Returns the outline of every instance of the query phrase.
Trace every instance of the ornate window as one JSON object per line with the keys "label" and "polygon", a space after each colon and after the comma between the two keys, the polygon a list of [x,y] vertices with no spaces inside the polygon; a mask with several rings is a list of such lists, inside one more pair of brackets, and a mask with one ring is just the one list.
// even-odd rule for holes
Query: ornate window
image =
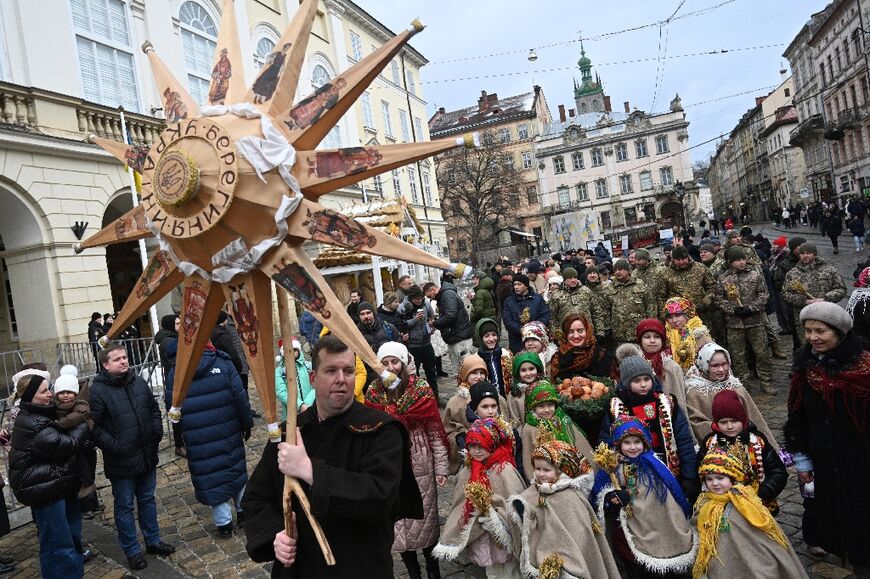
{"label": "ornate window", "polygon": [[511,142],[511,134],[509,128],[505,127],[499,128],[499,140],[501,144],[506,144]]}
{"label": "ornate window", "polygon": [[595,167],[603,165],[603,154],[601,148],[595,148],[591,150],[592,166]]}
{"label": "ornate window", "polygon": [[532,169],[533,163],[531,152],[527,151],[523,151],[521,155],[522,159],[522,163],[523,169]]}
{"label": "ornate window", "polygon": [[114,108],[121,105],[128,111],[141,111],[133,61],[133,50],[125,2],[118,0],[71,0],[72,12],[80,76],[82,82],[83,98]]}
{"label": "ornate window", "polygon": [[557,189],[559,205],[563,207],[570,205],[570,189],[566,186],[562,186]]}
{"label": "ornate window", "polygon": [[584,160],[582,152],[579,151],[572,153],[572,165],[574,170],[581,170],[585,168]]}
{"label": "ornate window", "polygon": [[648,152],[647,143],[646,139],[640,139],[635,142],[636,154],[637,157],[648,157]]}
{"label": "ornate window", "polygon": [[661,181],[663,186],[667,187],[673,185],[674,180],[673,179],[672,167],[662,167],[660,170]]}
{"label": "ornate window", "polygon": [[628,159],[628,151],[626,143],[618,143],[615,148],[616,148],[616,157],[618,162],[627,161]]}
{"label": "ornate window", "polygon": [[588,201],[588,189],[586,183],[578,183],[576,186],[578,198],[579,201]]}
{"label": "ornate window", "polygon": [[669,152],[669,148],[668,139],[667,135],[660,135],[655,138],[657,154],[663,154]]}
{"label": "ornate window", "polygon": [[256,44],[254,55],[254,60],[255,70],[258,71],[263,67],[269,55],[273,52],[276,45],[272,39],[263,37]]}
{"label": "ornate window", "polygon": [[620,181],[620,188],[622,194],[629,194],[633,192],[632,179],[630,174],[626,175],[620,175],[619,179]]}
{"label": "ornate window", "polygon": [[211,73],[216,47],[217,34],[218,30],[214,21],[207,11],[199,4],[193,1],[187,1],[182,4],[179,10],[179,17],[183,50],[189,90],[192,97],[196,102],[203,104],[207,102],[211,79]]}
{"label": "ornate window", "polygon": [[565,167],[564,160],[562,156],[557,156],[553,158],[554,173],[558,174],[565,173]]}
{"label": "ornate window", "polygon": [[607,198],[609,194],[608,192],[607,183],[605,179],[599,179],[595,181],[596,196],[598,199]]}
{"label": "ornate window", "polygon": [[528,124],[524,123],[517,126],[517,138],[521,140],[529,138]]}

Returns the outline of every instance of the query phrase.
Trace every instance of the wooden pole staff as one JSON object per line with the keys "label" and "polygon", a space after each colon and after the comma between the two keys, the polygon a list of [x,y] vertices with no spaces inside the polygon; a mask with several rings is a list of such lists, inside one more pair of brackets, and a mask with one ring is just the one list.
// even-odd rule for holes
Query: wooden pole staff
{"label": "wooden pole staff", "polygon": [[[287,407],[285,431],[285,441],[291,444],[296,444],[297,416],[297,400],[298,392],[296,366],[292,344],[292,332],[289,315],[288,294],[280,288],[277,292],[277,302],[280,328],[283,341],[283,351],[285,363],[287,391]],[[298,480],[285,474],[283,494],[283,508],[285,524],[285,530],[288,536],[295,537],[292,510],[292,496],[296,495],[322,550],[327,565],[332,566],[336,564],[335,559],[324,532],[312,514],[310,504]]]}

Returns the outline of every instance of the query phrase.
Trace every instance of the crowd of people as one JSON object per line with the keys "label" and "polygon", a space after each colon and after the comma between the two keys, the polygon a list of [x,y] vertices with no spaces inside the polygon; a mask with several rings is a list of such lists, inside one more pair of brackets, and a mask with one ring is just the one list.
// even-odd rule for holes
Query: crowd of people
{"label": "crowd of people", "polygon": [[[440,561],[469,562],[484,568],[488,577],[806,577],[804,567],[775,519],[790,467],[796,470],[804,503],[801,534],[811,556],[834,554],[846,559],[857,577],[870,577],[870,505],[862,491],[870,442],[870,353],[865,349],[870,330],[870,263],[859,263],[847,308],[837,305],[848,293],[839,271],[819,256],[818,246],[797,235],[769,240],[746,226],[716,234],[713,224],[701,223],[698,245],[687,229],[659,254],[640,248],[614,259],[602,243],[591,251],[567,251],[514,264],[505,259],[473,273],[468,287],[450,271],[423,285],[404,275],[377,306],[354,289],[346,309],[384,368],[400,379],[389,383],[310,314],[300,316],[300,336],[292,340],[293,361],[278,357],[275,381],[280,416],[297,413],[296,443],[268,444],[249,478],[245,448],[256,418],[247,393],[247,366],[230,315],[222,314],[197,368],[173,434],[177,455],[186,458],[196,499],[211,509],[216,534],[224,539],[243,527],[252,560],[274,563],[273,577],[392,577],[392,552],[398,553],[411,578],[441,578]],[[175,548],[161,539],[156,504],[157,447],[163,435],[161,412],[146,382],[131,369],[125,347],[112,343],[96,352],[100,370],[90,385],[67,368],[52,386],[45,368],[26,368],[15,377],[15,404],[5,436],[11,439],[10,483],[17,499],[34,510],[43,576],[83,576],[82,510],[92,509],[97,448],[112,487],[116,533],[132,571],[147,567],[146,554],[171,555]],[[781,340],[792,340],[793,352],[785,429],[772,431],[753,398],[776,394],[772,360],[787,358]],[[307,512],[294,500],[291,533],[286,532],[283,502],[284,475],[298,479],[337,559],[328,569]],[[157,336],[168,405],[173,392],[179,317],[165,315]],[[438,490],[452,480],[455,487],[447,518],[439,518]],[[450,376],[453,371],[457,387],[450,397],[439,389]],[[13,571],[12,561],[0,557],[0,573]],[[288,390],[296,388],[296,408],[288,408]],[[137,541],[136,510],[145,548]]]}

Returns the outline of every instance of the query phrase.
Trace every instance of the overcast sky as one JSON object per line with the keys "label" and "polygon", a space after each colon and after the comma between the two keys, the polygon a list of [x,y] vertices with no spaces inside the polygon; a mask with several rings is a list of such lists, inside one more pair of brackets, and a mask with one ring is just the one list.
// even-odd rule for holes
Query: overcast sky
{"label": "overcast sky", "polygon": [[[558,104],[574,107],[572,77],[580,79],[576,63],[580,55],[579,33],[582,29],[586,52],[612,100],[613,110],[622,111],[624,100],[647,112],[665,110],[676,92],[681,96],[689,122],[690,145],[697,145],[730,131],[757,96],[763,96],[781,82],[780,68],[789,66],[781,54],[811,14],[825,8],[826,0],[687,0],[680,6],[680,0],[613,0],[609,2],[542,0],[523,2],[516,0],[376,0],[360,4],[395,32],[406,27],[413,17],[420,17],[428,27],[411,42],[431,63],[422,70],[423,90],[430,116],[440,105],[449,110],[475,105],[482,89],[503,97],[530,91],[534,83],[542,86],[553,117],[558,116]],[[707,157],[716,150],[714,142],[692,149],[693,160]],[[648,24],[653,26],[602,38],[595,36]],[[726,49],[727,54],[680,57],[675,56]],[[666,19],[677,10],[675,18],[660,31],[656,23]],[[528,49],[535,46],[538,58],[533,64],[527,60]],[[706,104],[691,105],[749,91],[743,95]],[[722,4],[703,15],[684,16]],[[487,58],[468,58],[506,52],[511,53]],[[669,56],[659,65],[655,59],[660,54]],[[653,59],[645,62],[622,63],[638,59]],[[774,45],[754,50],[735,49]]]}

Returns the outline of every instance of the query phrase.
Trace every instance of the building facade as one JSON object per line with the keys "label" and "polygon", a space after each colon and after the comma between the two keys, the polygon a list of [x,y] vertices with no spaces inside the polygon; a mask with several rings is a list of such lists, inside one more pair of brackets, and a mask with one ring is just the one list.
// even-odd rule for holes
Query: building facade
{"label": "building facade", "polygon": [[794,77],[789,75],[762,103],[762,111],[763,127],[760,133],[768,159],[769,188],[763,190],[762,202],[767,209],[793,206],[809,197],[806,179],[806,167],[801,149],[790,144],[789,139],[791,133],[798,124],[798,112],[793,103],[794,97]]}
{"label": "building facade", "polygon": [[638,110],[631,111],[629,102],[625,102],[623,112],[612,111],[609,96],[605,94],[600,79],[591,77],[592,62],[583,51],[578,62],[582,76],[581,82],[574,84],[575,107],[567,110],[559,104],[559,115],[536,141],[538,175],[545,234],[548,234],[551,247],[556,247],[552,224],[561,215],[579,210],[593,216],[602,235],[616,241],[623,235],[635,236],[637,231],[658,224],[677,224],[701,215],[688,146],[688,122],[679,97],[675,97],[666,112],[651,114]]}
{"label": "building facade", "polygon": [[[150,63],[139,47],[148,39],[169,67],[199,101],[206,99],[221,13],[218,0],[46,0],[37,9],[23,0],[0,2],[0,267],[0,352],[32,347],[52,353],[57,342],[83,340],[91,311],[110,312],[120,309],[142,270],[137,244],[121,244],[76,255],[71,247],[78,241],[72,226],[86,223],[85,238],[131,208],[130,176],[114,158],[85,141],[90,134],[122,141],[119,106],[124,108],[131,141],[151,145],[163,128],[161,101],[153,83]],[[320,145],[331,147],[428,139],[419,72],[426,58],[407,46]],[[349,0],[320,1],[296,97],[306,96],[393,36],[379,21]],[[427,243],[436,251],[447,244],[433,171],[417,175],[409,167],[323,197],[324,205],[346,205],[367,195],[401,195],[421,215]],[[299,6],[295,0],[247,0],[234,3],[242,51],[249,54],[242,71],[249,86]],[[168,297],[159,307],[169,310]]]}
{"label": "building facade", "polygon": [[[552,119],[542,88],[536,85],[531,92],[499,99],[498,94],[482,91],[476,105],[448,112],[442,107],[431,117],[428,124],[432,138],[455,138],[476,132],[491,131],[503,146],[503,153],[507,162],[521,171],[524,183],[523,188],[517,195],[521,202],[514,219],[506,220],[503,225],[541,238],[543,233],[540,211],[541,207],[535,165],[535,141]],[[451,254],[454,258],[464,258],[471,245],[467,223],[457,220],[448,220],[448,237],[452,239]]]}

